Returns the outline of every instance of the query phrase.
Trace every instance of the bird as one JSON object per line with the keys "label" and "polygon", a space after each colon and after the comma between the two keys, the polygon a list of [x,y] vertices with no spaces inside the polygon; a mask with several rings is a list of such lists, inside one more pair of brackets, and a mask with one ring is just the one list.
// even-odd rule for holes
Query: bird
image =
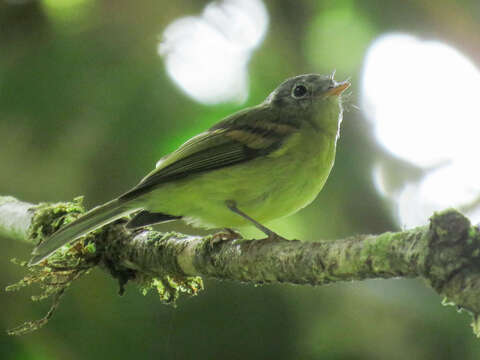
{"label": "bird", "polygon": [[279,236],[264,225],[271,220],[291,215],[311,203],[322,189],[333,166],[343,113],[341,95],[350,85],[349,81],[336,82],[333,75],[311,74],[300,75],[286,79],[260,104],[239,111],[225,118],[207,130],[191,138],[173,152],[164,156],[158,161],[154,170],[149,173],[133,188],[119,197],[92,209],[74,221],[61,228],[34,249],[29,265],[39,264],[64,245],[73,243],[90,232],[128,215],[134,216],[125,226],[131,229],[168,221],[181,219],[194,227],[235,229],[240,230],[253,225],[270,237]]}

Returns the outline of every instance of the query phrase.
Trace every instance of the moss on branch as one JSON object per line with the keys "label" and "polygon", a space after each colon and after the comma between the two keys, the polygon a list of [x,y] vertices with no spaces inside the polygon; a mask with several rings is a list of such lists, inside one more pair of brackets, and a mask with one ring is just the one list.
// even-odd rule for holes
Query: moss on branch
{"label": "moss on branch", "polygon": [[[121,294],[127,281],[136,281],[144,291],[155,288],[164,302],[173,303],[181,292],[195,296],[203,287],[200,276],[259,284],[278,283],[321,285],[333,282],[395,277],[422,278],[438,293],[446,298],[444,302],[469,311],[474,317],[473,325],[475,333],[479,336],[480,290],[480,238],[479,229],[471,225],[468,219],[455,210],[447,210],[433,215],[428,225],[400,232],[389,232],[377,235],[360,235],[332,241],[303,242],[298,240],[270,239],[255,240],[227,239],[220,241],[218,236],[198,237],[175,233],[159,233],[147,228],[134,232],[126,230],[122,219],[88,235],[84,241],[63,249],[38,266],[31,268],[28,283],[32,283],[32,278],[47,287],[45,295],[60,294],[79,276],[96,266],[106,269],[119,281]],[[34,213],[28,233],[31,242],[41,241],[65,224],[82,214],[81,200],[77,200],[72,203],[46,204],[32,207]],[[65,271],[70,274],[66,281],[54,289],[44,284],[48,280],[51,284],[52,276],[65,278]]]}

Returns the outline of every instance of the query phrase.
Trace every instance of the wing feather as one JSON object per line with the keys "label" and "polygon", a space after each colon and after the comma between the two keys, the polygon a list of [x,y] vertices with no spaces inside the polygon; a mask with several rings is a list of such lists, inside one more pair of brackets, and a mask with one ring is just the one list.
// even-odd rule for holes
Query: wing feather
{"label": "wing feather", "polygon": [[129,200],[150,191],[151,189],[167,182],[203,172],[234,165],[266,155],[279,148],[282,143],[297,129],[287,124],[276,123],[271,113],[261,108],[248,110],[235,114],[216,125],[209,130],[190,139],[174,152],[164,157],[157,163],[157,167],[150,173],[133,189],[120,197],[124,200]]}

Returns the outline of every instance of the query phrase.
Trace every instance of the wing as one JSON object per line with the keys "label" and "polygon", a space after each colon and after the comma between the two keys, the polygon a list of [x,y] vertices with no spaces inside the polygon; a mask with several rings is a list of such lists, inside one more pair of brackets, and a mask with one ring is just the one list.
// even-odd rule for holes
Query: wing
{"label": "wing", "polygon": [[139,196],[164,183],[192,175],[241,163],[258,157],[265,156],[279,148],[284,141],[298,129],[292,125],[276,121],[275,113],[264,104],[242,111],[227,118],[207,131],[190,139],[174,152],[164,157],[157,163],[157,167],[149,174],[134,188],[119,198],[123,200],[130,200]]}

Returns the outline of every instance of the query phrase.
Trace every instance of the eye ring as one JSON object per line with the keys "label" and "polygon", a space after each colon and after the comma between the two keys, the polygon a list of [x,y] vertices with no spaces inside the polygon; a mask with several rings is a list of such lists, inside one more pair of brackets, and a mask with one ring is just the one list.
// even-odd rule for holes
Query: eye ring
{"label": "eye ring", "polygon": [[307,95],[308,91],[306,87],[304,85],[300,84],[295,86],[292,92],[292,96],[295,98],[301,98]]}

